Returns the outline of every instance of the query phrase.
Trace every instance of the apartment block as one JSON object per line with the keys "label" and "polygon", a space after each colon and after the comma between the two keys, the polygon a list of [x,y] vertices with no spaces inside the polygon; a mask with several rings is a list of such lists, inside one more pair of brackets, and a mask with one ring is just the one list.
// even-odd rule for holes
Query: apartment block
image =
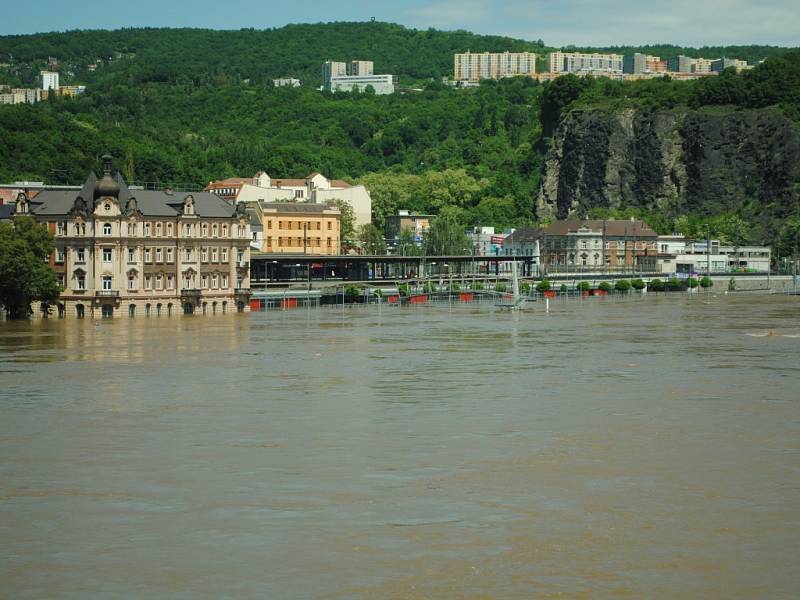
{"label": "apartment block", "polygon": [[366,76],[374,74],[374,68],[373,61],[357,60],[352,60],[347,65],[347,75],[354,76]]}
{"label": "apartment block", "polygon": [[40,90],[48,90],[52,89],[57,91],[59,88],[59,73],[52,71],[41,71],[39,76]]}
{"label": "apartment block", "polygon": [[324,255],[340,255],[340,233],[341,213],[338,208],[324,205],[297,203],[269,203],[257,202],[261,214],[263,237],[261,244],[261,251],[267,253],[278,253]]}
{"label": "apartment block", "polygon": [[343,62],[330,61],[326,61],[323,65],[322,71],[323,89],[327,90],[331,89],[331,81],[332,77],[347,76],[347,63]]}
{"label": "apartment block", "polygon": [[570,73],[581,74],[586,74],[594,72],[613,73],[623,73],[623,56],[619,54],[611,54],[564,52],[557,51],[549,54],[549,73],[554,74]]}
{"label": "apartment block", "polygon": [[507,51],[502,53],[474,53],[468,52],[454,55],[454,81],[476,82],[485,79],[499,79],[508,77],[521,76],[533,77],[536,72],[536,54],[529,52],[512,53]]}

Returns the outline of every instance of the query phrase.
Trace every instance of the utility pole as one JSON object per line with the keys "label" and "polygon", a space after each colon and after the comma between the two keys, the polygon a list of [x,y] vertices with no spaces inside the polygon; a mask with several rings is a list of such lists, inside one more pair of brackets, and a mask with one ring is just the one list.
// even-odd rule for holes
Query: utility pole
{"label": "utility pole", "polygon": [[307,229],[308,225],[305,221],[303,224],[303,254],[305,255],[307,252]]}
{"label": "utility pole", "polygon": [[707,224],[705,224],[707,245],[706,249],[707,257],[707,270],[706,274],[710,279],[711,269],[710,271],[711,257],[710,234],[710,226]]}

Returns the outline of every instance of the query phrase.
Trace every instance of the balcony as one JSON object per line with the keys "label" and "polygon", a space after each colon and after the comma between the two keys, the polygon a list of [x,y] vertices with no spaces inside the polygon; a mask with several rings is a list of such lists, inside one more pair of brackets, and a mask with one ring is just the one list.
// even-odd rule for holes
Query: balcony
{"label": "balcony", "polygon": [[98,297],[118,297],[119,295],[119,291],[117,290],[96,290],[95,292],[95,296]]}
{"label": "balcony", "polygon": [[201,295],[201,290],[196,288],[182,288],[180,292],[181,297],[186,298],[199,298]]}
{"label": "balcony", "polygon": [[249,288],[244,288],[238,287],[234,289],[234,295],[238,297],[240,296],[242,297],[249,298],[252,293],[251,289]]}

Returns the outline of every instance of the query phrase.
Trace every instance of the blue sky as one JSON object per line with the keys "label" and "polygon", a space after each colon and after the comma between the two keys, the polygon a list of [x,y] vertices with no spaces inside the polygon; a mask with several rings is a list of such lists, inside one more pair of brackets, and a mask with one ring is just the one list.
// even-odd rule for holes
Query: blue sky
{"label": "blue sky", "polygon": [[528,39],[542,39],[549,45],[600,45],[656,43],[665,42],[691,46],[758,43],[791,46],[800,46],[800,12],[796,0],[676,0],[656,3],[637,0],[394,0],[290,0],[126,0],[0,0],[0,34],[27,33],[82,28],[117,28],[127,26],[205,27],[223,29],[280,27],[288,23],[378,19],[417,28],[463,29],[485,34],[497,34]]}

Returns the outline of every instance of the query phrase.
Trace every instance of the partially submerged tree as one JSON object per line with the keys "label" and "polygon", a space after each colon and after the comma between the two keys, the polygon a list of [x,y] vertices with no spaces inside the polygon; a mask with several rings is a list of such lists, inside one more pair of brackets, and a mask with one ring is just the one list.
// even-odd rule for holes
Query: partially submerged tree
{"label": "partially submerged tree", "polygon": [[0,223],[0,303],[7,311],[9,318],[16,319],[29,317],[31,310],[32,302],[55,303],[59,297],[60,289],[55,273],[48,267],[47,260],[53,249],[53,239],[47,230],[29,216],[17,216],[12,223]]}

